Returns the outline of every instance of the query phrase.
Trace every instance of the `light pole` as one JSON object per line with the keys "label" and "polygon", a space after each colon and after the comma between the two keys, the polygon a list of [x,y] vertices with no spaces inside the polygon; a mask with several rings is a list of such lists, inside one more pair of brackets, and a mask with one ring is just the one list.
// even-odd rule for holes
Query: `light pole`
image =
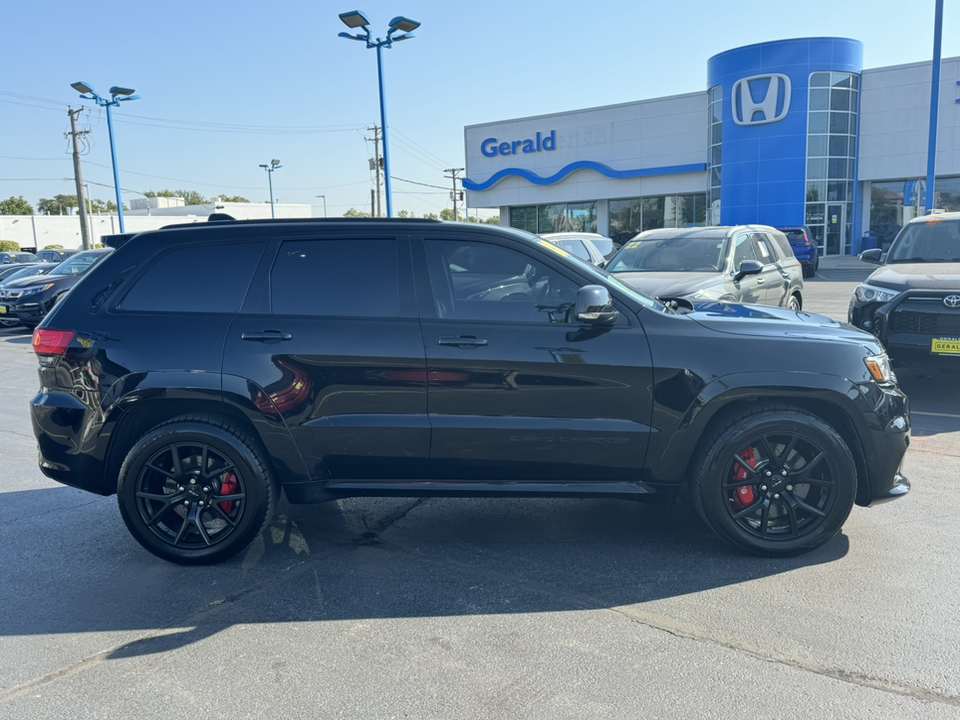
{"label": "light pole", "polygon": [[272,186],[272,173],[281,167],[279,159],[274,159],[268,164],[260,164],[259,166],[268,172],[268,176],[270,192],[271,218],[275,218],[274,202]]}
{"label": "light pole", "polygon": [[[363,12],[357,10],[339,14],[341,21],[351,29],[362,28],[362,34],[339,33],[339,37],[365,42],[368,49],[376,47],[383,147],[383,160],[387,217],[393,217],[389,152],[383,73],[382,49],[392,47],[393,42],[397,42],[415,37],[411,32],[420,26],[419,22],[400,16],[394,18],[389,24],[389,29],[385,41],[378,38],[372,41],[369,27],[369,20]],[[394,36],[397,31],[402,34]]]}
{"label": "light pole", "polygon": [[323,199],[324,218],[325,217],[326,219],[327,215],[327,211],[326,204],[325,195],[318,195],[315,197]]}
{"label": "light pole", "polygon": [[100,96],[85,82],[75,82],[70,85],[80,93],[81,98],[94,100],[96,104],[106,109],[111,151],[120,232],[125,233],[123,210],[113,129],[111,108],[119,105],[120,102],[138,99],[140,96],[134,95],[135,89],[114,86],[110,88],[111,99],[107,99]]}

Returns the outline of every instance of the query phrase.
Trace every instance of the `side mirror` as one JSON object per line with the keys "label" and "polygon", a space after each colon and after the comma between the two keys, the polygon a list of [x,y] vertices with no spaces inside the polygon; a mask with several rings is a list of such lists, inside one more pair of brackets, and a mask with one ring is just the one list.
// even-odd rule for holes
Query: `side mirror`
{"label": "side mirror", "polygon": [[613,309],[613,304],[608,289],[599,285],[590,285],[582,287],[578,290],[575,311],[575,319],[580,322],[597,325],[613,325],[619,317],[619,312]]}
{"label": "side mirror", "polygon": [[882,249],[877,248],[873,248],[864,251],[860,253],[859,258],[861,261],[872,264],[881,264]]}
{"label": "side mirror", "polygon": [[741,264],[734,277],[734,281],[738,281],[746,276],[760,274],[763,270],[763,266],[759,261],[753,260],[744,260]]}

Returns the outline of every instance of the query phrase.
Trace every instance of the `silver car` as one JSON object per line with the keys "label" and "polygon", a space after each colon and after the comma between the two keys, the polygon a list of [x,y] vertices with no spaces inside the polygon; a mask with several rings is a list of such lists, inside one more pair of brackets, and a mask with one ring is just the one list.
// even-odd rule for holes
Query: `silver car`
{"label": "silver car", "polygon": [[803,303],[802,268],[783,233],[771,227],[756,225],[649,230],[641,233],[625,244],[607,265],[607,270],[629,285],[647,294],[664,300],[679,299],[695,302],[714,301],[768,305],[800,310]]}

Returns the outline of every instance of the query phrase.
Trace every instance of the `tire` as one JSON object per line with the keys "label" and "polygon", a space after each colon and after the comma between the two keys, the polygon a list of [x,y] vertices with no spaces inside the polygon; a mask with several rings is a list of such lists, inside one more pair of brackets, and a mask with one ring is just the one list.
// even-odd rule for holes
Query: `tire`
{"label": "tire", "polygon": [[813,278],[816,274],[817,267],[811,264],[812,265],[802,265],[802,274],[804,278]]}
{"label": "tire", "polygon": [[0,327],[4,328],[8,328],[17,327],[20,323],[19,319],[2,318],[0,321]]}
{"label": "tire", "polygon": [[786,309],[797,312],[801,311],[801,302],[796,294],[791,294],[787,300]]}
{"label": "tire", "polygon": [[852,509],[857,487],[856,467],[849,448],[836,430],[817,416],[796,408],[763,406],[759,408],[739,412],[708,432],[694,457],[691,467],[690,490],[695,507],[706,524],[723,539],[742,549],[755,554],[774,557],[795,555],[809,551],[825,543],[839,531]]}
{"label": "tire", "polygon": [[165,560],[184,565],[212,564],[229,558],[247,547],[271,519],[278,499],[278,488],[264,450],[241,428],[229,420],[211,416],[195,415],[175,418],[152,429],[139,439],[128,454],[120,471],[118,501],[122,517],[132,535],[147,550]]}

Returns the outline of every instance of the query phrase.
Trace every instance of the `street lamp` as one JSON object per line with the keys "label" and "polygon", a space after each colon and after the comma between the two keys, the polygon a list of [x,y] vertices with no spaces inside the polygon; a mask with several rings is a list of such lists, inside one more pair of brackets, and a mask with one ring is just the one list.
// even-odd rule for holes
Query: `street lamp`
{"label": "street lamp", "polygon": [[268,164],[260,164],[259,167],[263,168],[268,172],[268,176],[270,192],[271,218],[275,218],[274,203],[272,184],[272,173],[281,167],[279,159],[274,159]]}
{"label": "street lamp", "polygon": [[318,195],[315,197],[323,199],[324,218],[325,217],[326,219],[327,215],[327,211],[326,204],[325,195]]}
{"label": "street lamp", "polygon": [[134,89],[115,86],[110,88],[111,99],[107,99],[100,96],[85,82],[75,82],[70,85],[80,93],[80,98],[94,100],[98,106],[106,108],[109,135],[119,222],[120,232],[125,232],[122,202],[112,120],[111,108],[119,105],[120,102],[138,99],[140,96],[134,95]]}
{"label": "street lamp", "polygon": [[[383,155],[387,217],[393,217],[388,136],[383,75],[382,48],[391,48],[393,43],[415,37],[412,31],[420,26],[419,22],[400,16],[394,18],[389,24],[389,29],[385,41],[378,38],[372,41],[369,27],[369,20],[363,12],[357,10],[339,14],[341,21],[349,28],[353,30],[360,28],[362,32],[355,35],[345,32],[339,33],[339,37],[365,42],[368,49],[376,47],[382,135],[383,139]],[[393,35],[398,32],[402,34]]]}

